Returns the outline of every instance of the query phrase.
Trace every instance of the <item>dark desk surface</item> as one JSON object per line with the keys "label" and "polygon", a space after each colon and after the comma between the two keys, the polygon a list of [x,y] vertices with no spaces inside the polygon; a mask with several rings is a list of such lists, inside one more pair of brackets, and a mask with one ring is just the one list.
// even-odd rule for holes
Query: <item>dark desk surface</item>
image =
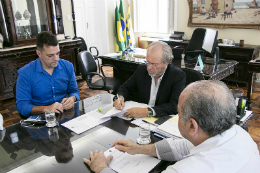
{"label": "dark desk surface", "polygon": [[[111,64],[115,66],[118,69],[123,81],[126,81],[133,73],[137,68],[139,64],[143,64],[145,62],[145,58],[139,58],[127,56],[124,58],[121,56],[110,57],[106,56],[99,56],[102,60],[103,65],[104,64]],[[205,79],[212,80],[220,80],[226,77],[234,72],[234,69],[238,62],[233,60],[222,60],[222,62],[217,65],[204,64],[203,75]],[[195,69],[194,68],[196,64],[196,61],[185,61],[185,68]],[[173,60],[172,63],[176,66],[180,68],[181,66],[181,60]],[[122,78],[122,75],[126,75],[124,76]]]}
{"label": "dark desk surface", "polygon": [[[117,118],[112,118],[112,119],[83,133],[78,135],[71,131],[60,125],[56,129],[48,128],[44,126],[38,129],[36,128],[29,128],[21,127],[20,123],[15,124],[5,128],[6,130],[5,136],[2,142],[0,142],[0,172],[6,172],[13,170],[12,172],[35,172],[39,173],[60,172],[66,173],[79,172],[85,172],[83,173],[91,172],[88,166],[83,163],[83,159],[84,157],[89,159],[89,151],[102,150],[104,151],[111,147],[108,145],[117,139],[121,139],[128,138],[134,141],[138,138],[139,128],[127,121]],[[57,116],[60,124],[70,120],[83,114],[88,111],[81,100],[79,101],[71,111],[66,111],[64,114]],[[161,161],[151,172],[159,172],[163,169],[165,169],[169,162]],[[49,138],[49,134],[51,130],[57,130],[59,139],[53,142]],[[161,139],[159,139],[152,135],[151,137],[153,143]],[[72,157],[72,159],[66,163],[58,163],[67,160]]]}

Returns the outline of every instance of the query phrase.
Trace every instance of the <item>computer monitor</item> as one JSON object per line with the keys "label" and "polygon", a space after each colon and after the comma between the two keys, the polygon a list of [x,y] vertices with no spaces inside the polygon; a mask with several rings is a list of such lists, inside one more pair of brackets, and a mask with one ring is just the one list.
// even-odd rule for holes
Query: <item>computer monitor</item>
{"label": "computer monitor", "polygon": [[202,48],[203,49],[207,52],[204,54],[208,57],[214,58],[210,60],[205,60],[204,63],[209,64],[217,64],[219,60],[219,54],[218,43],[217,39],[218,35],[218,31],[211,29],[206,29],[206,30],[203,43]]}

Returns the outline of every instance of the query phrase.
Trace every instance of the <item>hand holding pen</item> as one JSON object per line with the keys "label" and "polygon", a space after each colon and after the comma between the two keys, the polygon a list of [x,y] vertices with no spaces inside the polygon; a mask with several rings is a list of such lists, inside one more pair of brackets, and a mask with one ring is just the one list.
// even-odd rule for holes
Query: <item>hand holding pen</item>
{"label": "hand holding pen", "polygon": [[119,110],[122,110],[124,108],[125,104],[122,96],[118,96],[118,95],[117,93],[117,98],[114,102],[114,107]]}

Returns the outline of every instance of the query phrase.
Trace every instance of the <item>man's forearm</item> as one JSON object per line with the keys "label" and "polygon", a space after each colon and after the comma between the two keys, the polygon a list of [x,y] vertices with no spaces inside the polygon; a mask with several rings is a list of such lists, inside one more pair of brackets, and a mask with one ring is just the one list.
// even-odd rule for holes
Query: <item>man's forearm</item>
{"label": "man's forearm", "polygon": [[31,115],[44,113],[48,106],[34,106],[31,110],[31,114],[30,112]]}
{"label": "man's forearm", "polygon": [[138,145],[138,149],[137,147],[138,151],[137,149],[138,153],[136,154],[143,154],[152,156],[157,157],[155,145],[154,144],[150,144],[148,145]]}

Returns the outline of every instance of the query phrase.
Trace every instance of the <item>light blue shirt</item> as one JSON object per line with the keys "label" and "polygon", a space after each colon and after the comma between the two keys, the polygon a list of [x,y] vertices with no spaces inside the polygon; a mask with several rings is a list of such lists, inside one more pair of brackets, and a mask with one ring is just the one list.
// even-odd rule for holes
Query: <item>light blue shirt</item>
{"label": "light blue shirt", "polygon": [[16,106],[19,113],[26,117],[29,117],[31,110],[34,106],[47,106],[51,105],[56,102],[61,102],[63,98],[74,96],[80,101],[79,95],[79,91],[76,80],[73,65],[68,61],[59,58],[58,66],[54,68],[53,74],[51,75],[43,69],[39,58],[31,62],[23,67],[18,71],[18,75],[16,89]]}

